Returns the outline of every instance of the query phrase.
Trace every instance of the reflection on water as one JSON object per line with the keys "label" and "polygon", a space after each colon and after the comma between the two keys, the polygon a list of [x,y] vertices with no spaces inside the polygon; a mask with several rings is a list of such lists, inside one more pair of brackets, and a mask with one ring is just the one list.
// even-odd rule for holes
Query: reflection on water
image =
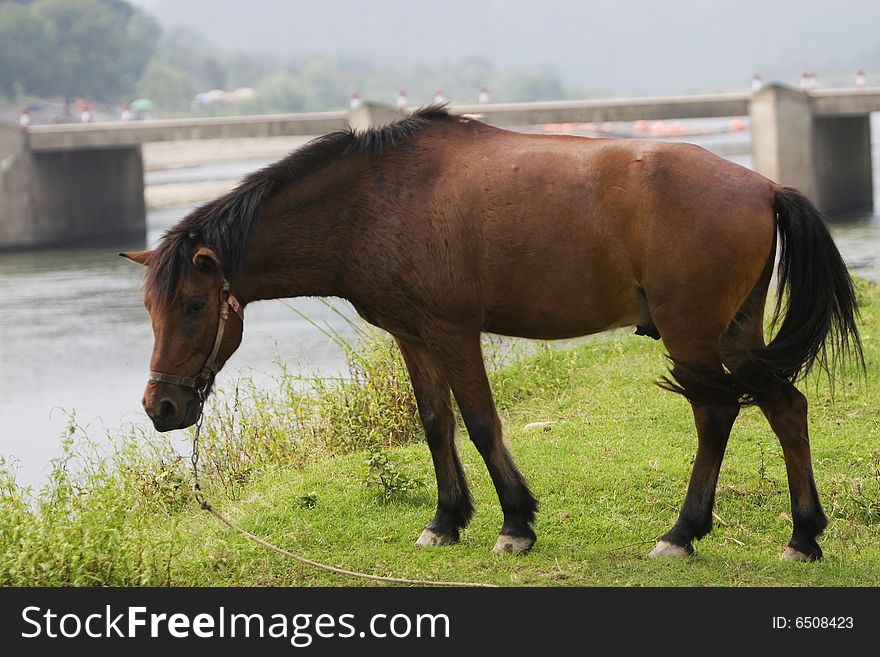
{"label": "reflection on water", "polygon": [[[56,453],[66,419],[60,409],[75,409],[79,422],[92,424],[94,437],[101,437],[100,424],[112,429],[126,422],[146,423],[140,401],[146,377],[153,336],[139,290],[140,273],[135,265],[115,255],[118,250],[144,248],[142,243],[115,248],[65,250],[0,254],[0,295],[3,311],[0,315],[0,455],[20,458],[19,481],[36,484],[44,478],[47,461]],[[276,358],[299,368],[334,374],[343,368],[341,350],[280,301],[255,303],[248,307],[246,331],[242,345],[218,378],[219,387],[228,386],[243,368],[270,386]],[[880,215],[831,224],[831,229],[853,273],[880,281]],[[232,163],[161,175],[169,181],[221,177],[231,171],[238,175],[257,168],[264,163]],[[353,330],[317,300],[304,299],[293,303],[310,317],[327,322],[346,337],[353,337]],[[150,212],[148,243],[154,242],[162,231],[185,215],[189,207]],[[880,166],[875,165],[875,207],[880,208]],[[749,167],[749,156],[730,156],[735,161]],[[352,316],[353,312],[344,302],[338,302]],[[874,135],[880,132],[875,116]]]}
{"label": "reflection on water", "polygon": [[[830,224],[831,232],[852,274],[875,281],[880,281],[880,214],[872,216],[844,221],[837,221]],[[880,208],[875,200],[875,207]]]}

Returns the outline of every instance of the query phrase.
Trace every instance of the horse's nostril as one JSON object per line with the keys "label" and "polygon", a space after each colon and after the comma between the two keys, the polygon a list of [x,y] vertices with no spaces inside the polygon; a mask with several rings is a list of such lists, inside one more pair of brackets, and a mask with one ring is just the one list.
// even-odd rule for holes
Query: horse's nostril
{"label": "horse's nostril", "polygon": [[159,417],[166,420],[176,419],[178,411],[177,405],[172,401],[168,399],[162,399],[160,402],[159,413]]}

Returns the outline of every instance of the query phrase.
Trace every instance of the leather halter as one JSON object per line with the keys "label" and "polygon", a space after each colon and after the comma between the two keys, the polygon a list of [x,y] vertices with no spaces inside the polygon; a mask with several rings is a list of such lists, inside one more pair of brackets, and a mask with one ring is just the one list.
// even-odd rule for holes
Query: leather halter
{"label": "leather halter", "polygon": [[214,377],[219,369],[215,362],[223,337],[225,325],[229,315],[229,309],[232,308],[243,324],[244,320],[242,306],[235,296],[231,294],[229,282],[223,276],[220,291],[221,303],[217,330],[212,350],[198,375],[191,377],[180,376],[151,370],[148,377],[149,382],[166,383],[194,389],[202,401],[206,398],[208,389]]}

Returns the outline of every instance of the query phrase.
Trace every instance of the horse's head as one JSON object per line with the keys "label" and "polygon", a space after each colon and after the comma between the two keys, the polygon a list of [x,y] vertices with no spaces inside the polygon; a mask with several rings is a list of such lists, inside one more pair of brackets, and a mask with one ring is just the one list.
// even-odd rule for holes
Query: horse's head
{"label": "horse's head", "polygon": [[152,267],[163,267],[165,263],[156,262],[153,250],[119,254],[149,268],[144,297],[145,305],[150,315],[154,336],[154,347],[150,362],[150,374],[142,402],[145,410],[157,430],[161,432],[188,427],[196,422],[200,414],[202,402],[209,392],[217,372],[240,344],[243,330],[243,317],[241,305],[232,294],[217,257],[209,248],[202,246],[194,249],[188,261],[178,265],[172,280],[174,288],[167,288],[170,282],[163,279],[164,272],[152,271]]}

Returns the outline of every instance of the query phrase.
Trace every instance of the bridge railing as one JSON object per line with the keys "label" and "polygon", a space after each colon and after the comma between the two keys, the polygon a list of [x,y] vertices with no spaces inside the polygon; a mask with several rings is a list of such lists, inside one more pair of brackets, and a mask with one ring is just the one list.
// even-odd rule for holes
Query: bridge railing
{"label": "bridge railing", "polygon": [[452,108],[456,113],[477,115],[487,122],[497,125],[530,125],[537,124],[617,121],[658,120],[738,116],[747,115],[750,94],[742,93],[655,97],[647,98],[625,98],[483,104],[479,105],[457,105]]}
{"label": "bridge railing", "polygon": [[159,119],[140,121],[125,121],[79,124],[39,125],[30,127],[28,140],[31,151],[51,151],[132,146],[146,142],[230,138],[270,137],[284,135],[318,135],[348,127],[348,111],[307,113],[174,119]]}

